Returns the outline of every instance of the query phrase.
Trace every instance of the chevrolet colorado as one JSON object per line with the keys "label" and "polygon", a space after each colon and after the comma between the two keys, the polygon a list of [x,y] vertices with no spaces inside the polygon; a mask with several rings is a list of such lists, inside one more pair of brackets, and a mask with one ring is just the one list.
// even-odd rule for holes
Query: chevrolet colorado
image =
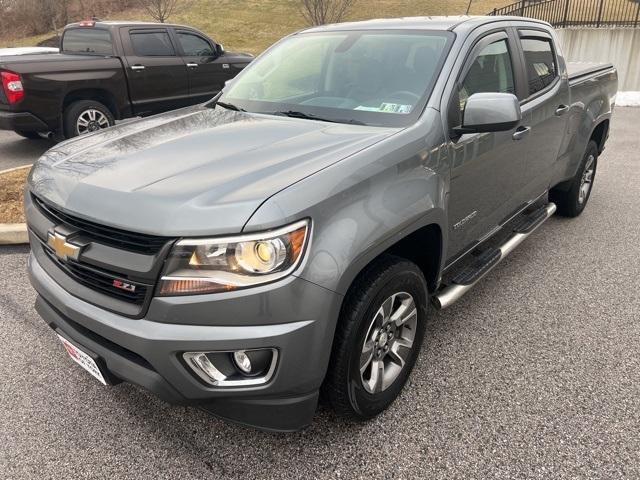
{"label": "chevrolet colorado", "polygon": [[114,124],[115,120],[158,113],[203,102],[210,99],[221,90],[225,82],[233,77],[253,59],[251,55],[229,53],[199,31],[185,26],[136,22],[103,22],[86,21],[68,25],[62,34],[60,54],[47,53],[15,56],[0,50],[0,129],[12,130],[27,138],[39,138],[41,133],[53,132],[58,137],[68,138],[105,128]]}
{"label": "chevrolet colorado", "polygon": [[419,353],[431,304],[443,309],[455,302],[555,212],[572,218],[582,213],[592,191],[599,154],[605,146],[617,88],[617,72],[611,65],[567,66],[550,25],[535,20],[510,17],[447,17],[380,20],[316,27],[288,36],[264,53],[208,103],[144,119],[64,142],[45,153],[32,169],[24,196],[32,251],[28,270],[37,294],[36,309],[61,340],[71,357],[105,385],[126,381],[143,386],[170,402],[195,405],[230,420],[270,430],[295,430],[311,423],[320,395],[342,416],[360,421],[372,417],[389,407],[405,384]]}

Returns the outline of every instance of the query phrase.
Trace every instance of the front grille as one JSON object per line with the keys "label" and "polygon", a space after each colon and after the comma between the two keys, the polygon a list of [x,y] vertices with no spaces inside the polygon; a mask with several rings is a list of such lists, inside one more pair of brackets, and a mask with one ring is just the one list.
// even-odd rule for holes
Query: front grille
{"label": "front grille", "polygon": [[136,233],[105,226],[67,214],[49,204],[46,203],[34,195],[32,195],[33,200],[43,214],[50,220],[56,224],[64,224],[76,230],[102,244],[108,245],[113,247],[147,255],[152,255],[157,254],[170,239],[151,235]]}
{"label": "front grille", "polygon": [[62,261],[56,257],[54,253],[43,243],[43,248],[48,257],[64,272],[80,284],[119,300],[138,305],[142,305],[145,301],[148,290],[151,286],[126,280],[126,283],[135,286],[135,291],[133,292],[115,287],[113,283],[115,279],[122,281],[123,278],[114,273],[101,270],[70,260]]}

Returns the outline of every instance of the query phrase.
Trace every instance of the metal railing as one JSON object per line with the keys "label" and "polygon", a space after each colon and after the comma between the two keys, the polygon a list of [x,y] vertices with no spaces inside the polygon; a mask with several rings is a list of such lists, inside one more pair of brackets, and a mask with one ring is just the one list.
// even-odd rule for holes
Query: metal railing
{"label": "metal railing", "polygon": [[543,20],[556,27],[580,26],[587,27],[640,27],[640,0],[522,0],[501,8],[494,9],[489,15],[523,16]]}

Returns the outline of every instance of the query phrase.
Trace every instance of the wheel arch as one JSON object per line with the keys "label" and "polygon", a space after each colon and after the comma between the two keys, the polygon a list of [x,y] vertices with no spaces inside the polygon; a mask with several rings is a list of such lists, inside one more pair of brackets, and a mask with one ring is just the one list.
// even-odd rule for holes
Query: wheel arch
{"label": "wheel arch", "polygon": [[339,291],[348,295],[351,288],[360,276],[366,271],[367,267],[384,255],[393,255],[416,263],[423,273],[427,282],[429,293],[433,292],[437,289],[440,279],[443,263],[443,250],[445,243],[445,230],[441,221],[426,221],[419,224],[412,229],[405,231],[403,235],[393,237],[380,245],[376,248],[372,248],[353,262],[351,268],[347,269],[341,278]]}
{"label": "wheel arch", "polygon": [[594,127],[590,136],[589,141],[594,140],[598,146],[598,152],[601,153],[604,149],[605,144],[608,137],[609,131],[610,122],[609,118],[605,118]]}
{"label": "wheel arch", "polygon": [[101,103],[110,110],[115,119],[121,119],[121,113],[116,99],[114,95],[106,89],[94,88],[89,88],[85,89],[79,89],[68,92],[63,99],[62,106],[62,112],[65,112],[68,107],[76,101],[87,100],[93,100]]}

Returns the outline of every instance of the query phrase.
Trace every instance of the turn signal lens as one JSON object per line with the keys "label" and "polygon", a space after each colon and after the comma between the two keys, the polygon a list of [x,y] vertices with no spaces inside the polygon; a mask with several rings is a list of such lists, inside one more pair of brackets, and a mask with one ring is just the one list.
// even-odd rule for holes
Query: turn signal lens
{"label": "turn signal lens", "polygon": [[24,97],[24,91],[20,75],[12,72],[2,71],[0,74],[3,90],[8,103],[13,104],[20,102]]}
{"label": "turn signal lens", "polygon": [[274,281],[289,275],[300,264],[309,233],[310,223],[307,219],[279,229],[271,231],[225,238],[182,240],[175,245],[167,261],[159,286],[158,294],[162,296],[221,292],[245,288]]}

